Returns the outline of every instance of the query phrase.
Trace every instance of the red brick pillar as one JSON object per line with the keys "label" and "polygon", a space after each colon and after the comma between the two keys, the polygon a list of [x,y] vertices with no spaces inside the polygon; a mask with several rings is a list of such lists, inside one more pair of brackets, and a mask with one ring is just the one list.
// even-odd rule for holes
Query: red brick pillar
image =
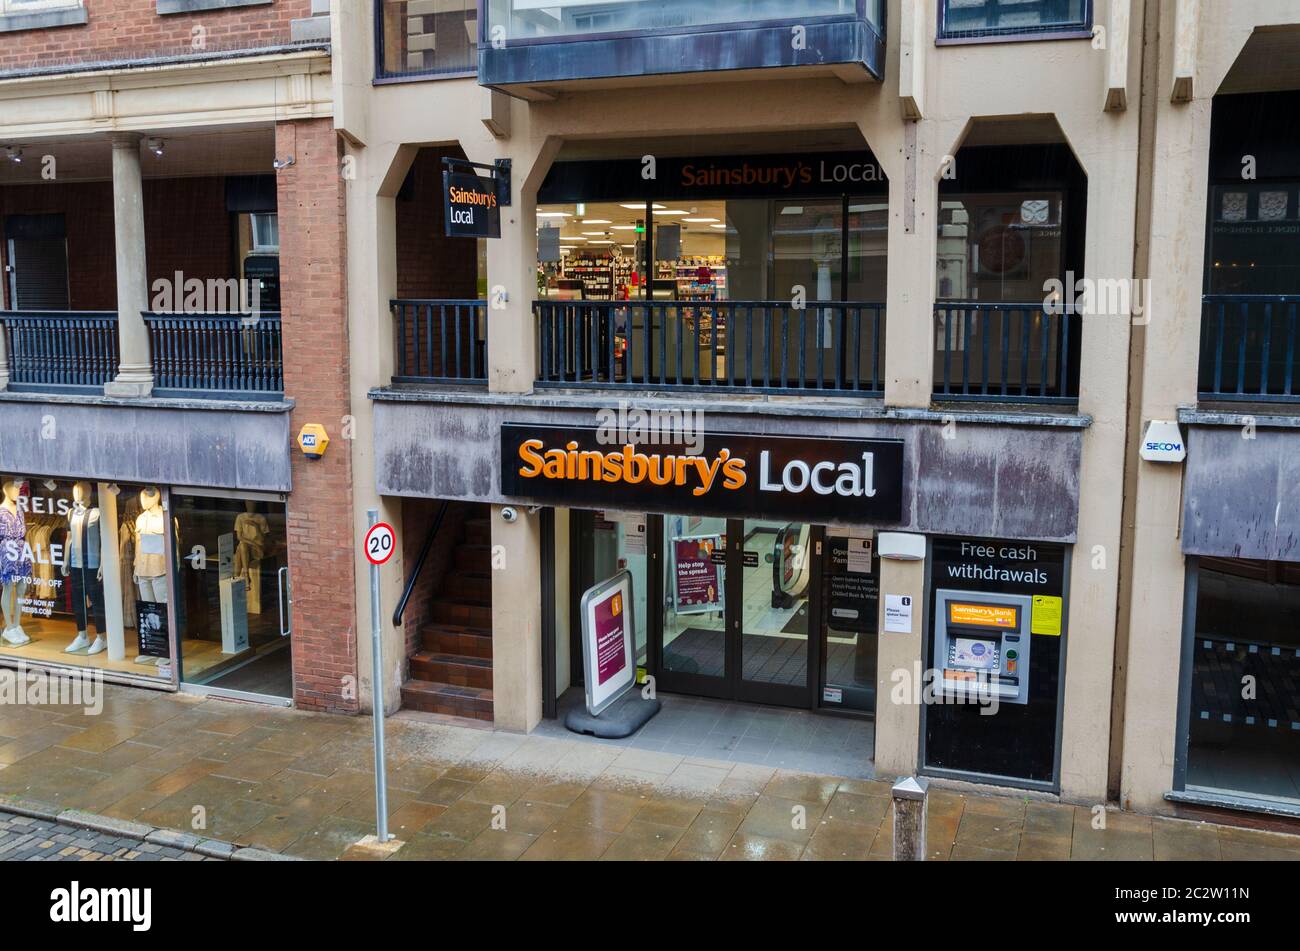
{"label": "red brick pillar", "polygon": [[299,708],[351,713],[359,711],[350,447],[342,432],[344,417],[350,414],[345,268],[345,198],[338,138],[329,119],[277,122],[275,155],[280,161],[292,156],[295,163],[277,172],[285,393],[296,402],[291,421],[293,437],[306,422],[323,424],[331,441],[323,460],[309,461],[295,447],[292,451],[293,488],[288,504],[289,563],[293,598],[293,640],[294,702]]}

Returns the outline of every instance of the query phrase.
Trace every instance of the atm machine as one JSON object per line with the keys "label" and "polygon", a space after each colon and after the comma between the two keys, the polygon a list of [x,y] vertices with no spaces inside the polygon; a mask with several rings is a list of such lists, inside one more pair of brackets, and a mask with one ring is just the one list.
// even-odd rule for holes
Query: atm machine
{"label": "atm machine", "polygon": [[1026,704],[1028,700],[1030,664],[1032,600],[1031,596],[941,589],[936,591],[933,663],[939,674],[938,688],[947,696],[963,697],[971,701],[995,697],[1002,703]]}

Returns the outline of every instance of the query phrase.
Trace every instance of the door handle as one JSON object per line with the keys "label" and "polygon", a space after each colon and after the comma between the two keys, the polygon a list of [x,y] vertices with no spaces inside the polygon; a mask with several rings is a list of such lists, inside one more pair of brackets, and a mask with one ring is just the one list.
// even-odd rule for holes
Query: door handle
{"label": "door handle", "polygon": [[[287,574],[288,570],[287,566],[282,566],[277,573],[277,601],[279,612],[279,632],[281,637],[290,636],[292,623],[291,614],[292,600],[290,582]],[[285,627],[286,615],[289,619],[289,626]]]}

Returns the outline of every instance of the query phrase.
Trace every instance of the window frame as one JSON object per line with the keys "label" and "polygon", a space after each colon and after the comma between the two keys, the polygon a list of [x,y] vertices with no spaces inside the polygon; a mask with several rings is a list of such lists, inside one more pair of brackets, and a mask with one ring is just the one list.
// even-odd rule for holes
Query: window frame
{"label": "window frame", "polygon": [[1029,30],[1019,27],[1010,27],[1000,31],[996,29],[981,35],[952,34],[947,30],[946,15],[950,0],[936,0],[936,38],[934,43],[938,46],[1043,41],[1091,38],[1093,34],[1095,7],[1095,0],[1084,0],[1083,14],[1079,22]]}

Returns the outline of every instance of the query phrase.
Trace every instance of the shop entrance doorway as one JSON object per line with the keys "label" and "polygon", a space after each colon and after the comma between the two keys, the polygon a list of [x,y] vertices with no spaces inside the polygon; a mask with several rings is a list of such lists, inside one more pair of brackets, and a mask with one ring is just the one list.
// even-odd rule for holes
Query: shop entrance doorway
{"label": "shop entrance doorway", "polygon": [[[850,530],[779,520],[574,510],[570,514],[572,598],[617,570],[628,569],[633,575],[633,607],[637,624],[637,662],[661,692],[820,710],[873,713],[875,704],[877,589],[878,566],[867,542],[847,558],[853,539]],[[570,664],[570,684],[581,682],[580,664]],[[568,648],[569,659],[581,657],[577,639]],[[864,529],[857,540],[871,538]],[[579,637],[574,623],[570,637]]]}
{"label": "shop entrance doorway", "polygon": [[661,623],[652,632],[651,649],[662,690],[804,708],[812,705],[815,638],[809,635],[818,629],[814,547],[822,532],[810,525],[755,519],[722,519],[667,515],[659,519],[663,587]]}

